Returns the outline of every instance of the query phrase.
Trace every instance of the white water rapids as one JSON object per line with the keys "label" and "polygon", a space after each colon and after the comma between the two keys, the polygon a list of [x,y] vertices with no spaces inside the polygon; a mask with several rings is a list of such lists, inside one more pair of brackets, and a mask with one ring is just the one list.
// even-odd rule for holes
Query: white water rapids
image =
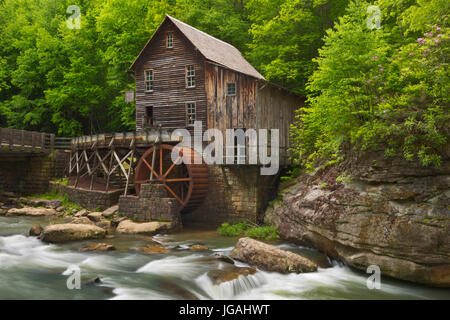
{"label": "white water rapids", "polygon": [[[135,249],[142,244],[132,239],[116,239],[114,244],[118,247],[117,251],[101,253],[76,251],[82,244],[58,245],[48,245],[33,237],[26,236],[30,226],[37,221],[32,219],[0,218],[0,299],[257,299],[446,299],[450,298],[449,290],[429,288],[386,278],[382,278],[381,290],[369,290],[366,285],[367,275],[353,270],[334,261],[332,268],[319,268],[318,272],[286,275],[258,270],[256,274],[248,276],[241,276],[235,280],[215,285],[208,275],[208,271],[224,268],[226,264],[210,258],[211,252],[192,252],[184,250],[189,244],[201,242],[222,254],[229,254],[235,241],[203,233],[187,233],[159,237],[166,246],[176,247],[171,254],[147,255],[138,253]],[[82,274],[82,286],[80,290],[69,290],[66,285],[68,269],[72,266],[79,266]],[[311,250],[289,244],[282,244],[282,248],[299,252]],[[90,284],[87,280],[100,276],[101,284]],[[236,266],[247,266],[238,262]]]}

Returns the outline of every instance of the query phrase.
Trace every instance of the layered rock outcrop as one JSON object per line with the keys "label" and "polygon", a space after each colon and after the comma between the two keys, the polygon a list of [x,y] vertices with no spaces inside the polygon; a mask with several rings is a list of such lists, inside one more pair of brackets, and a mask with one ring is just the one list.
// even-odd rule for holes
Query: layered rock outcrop
{"label": "layered rock outcrop", "polygon": [[446,162],[440,168],[427,168],[399,159],[386,159],[377,153],[360,158],[351,159],[352,165],[329,167],[319,170],[313,174],[303,174],[287,187],[281,190],[283,200],[267,210],[265,219],[267,223],[275,225],[283,238],[313,246],[334,258],[345,262],[349,265],[365,271],[369,265],[379,265],[382,274],[396,278],[435,286],[450,287],[450,163]]}

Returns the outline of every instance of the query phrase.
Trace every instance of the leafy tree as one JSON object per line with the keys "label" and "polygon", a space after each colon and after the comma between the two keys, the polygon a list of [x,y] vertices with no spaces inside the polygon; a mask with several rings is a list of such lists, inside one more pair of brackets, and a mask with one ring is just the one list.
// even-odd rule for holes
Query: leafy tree
{"label": "leafy tree", "polygon": [[[410,161],[418,160],[424,165],[439,165],[449,140],[450,116],[448,96],[449,89],[448,68],[448,35],[446,11],[433,11],[438,1],[418,1],[411,5],[411,1],[404,1],[403,7],[390,10],[398,1],[381,0],[375,3],[388,18],[384,19],[380,29],[370,30],[366,27],[368,1],[351,2],[346,15],[340,18],[334,29],[327,32],[324,48],[319,49],[318,68],[310,78],[308,86],[312,93],[308,96],[309,107],[298,112],[298,122],[292,126],[292,136],[295,146],[293,150],[296,158],[309,165],[320,159],[336,159],[342,156],[342,147],[345,142],[351,144],[354,151],[384,147],[386,156],[402,155]],[[412,20],[419,12],[430,12],[428,23]]]}
{"label": "leafy tree", "polygon": [[323,44],[322,39],[327,29],[332,27],[334,22],[344,11],[349,0],[293,0],[287,1],[275,0],[251,0],[247,3],[247,7],[250,12],[249,16],[252,25],[249,31],[252,37],[252,41],[249,45],[248,57],[255,67],[262,72],[267,79],[302,94],[306,93],[305,87],[307,79],[312,73],[316,66],[312,59],[317,56],[318,50]]}

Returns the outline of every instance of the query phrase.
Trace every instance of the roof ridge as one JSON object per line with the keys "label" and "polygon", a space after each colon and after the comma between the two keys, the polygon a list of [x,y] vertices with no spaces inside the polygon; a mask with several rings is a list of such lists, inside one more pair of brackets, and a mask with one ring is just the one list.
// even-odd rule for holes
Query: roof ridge
{"label": "roof ridge", "polygon": [[239,49],[236,48],[236,47],[229,43],[215,37],[207,33],[192,26],[182,21],[171,16],[167,14],[166,15],[166,16],[173,20],[174,20],[179,23],[183,24],[183,25],[195,30],[198,32],[203,34],[209,37],[215,39],[213,40],[219,41],[235,49],[243,56]]}

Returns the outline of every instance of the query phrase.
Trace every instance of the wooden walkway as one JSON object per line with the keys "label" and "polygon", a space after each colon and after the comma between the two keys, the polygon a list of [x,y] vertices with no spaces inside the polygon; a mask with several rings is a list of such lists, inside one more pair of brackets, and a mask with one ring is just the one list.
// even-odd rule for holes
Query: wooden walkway
{"label": "wooden walkway", "polygon": [[37,132],[13,129],[0,128],[0,155],[23,155],[44,154],[49,153],[56,149],[71,149],[71,138],[55,138],[55,134],[50,134]]}

